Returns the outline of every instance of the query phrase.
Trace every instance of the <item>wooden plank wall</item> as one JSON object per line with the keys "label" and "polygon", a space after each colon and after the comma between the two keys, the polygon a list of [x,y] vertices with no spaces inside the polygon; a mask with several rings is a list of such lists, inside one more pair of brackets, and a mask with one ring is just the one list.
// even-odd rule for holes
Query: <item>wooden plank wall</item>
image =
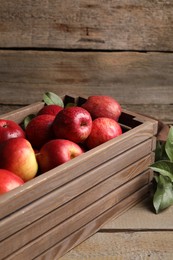
{"label": "wooden plank wall", "polygon": [[96,94],[112,95],[126,108],[153,116],[168,123],[173,123],[173,2],[166,0],[144,0],[140,1],[134,0],[91,0],[34,0],[0,0],[0,113],[37,101],[42,100],[42,94],[46,91],[52,91],[58,94],[75,94],[85,96]]}

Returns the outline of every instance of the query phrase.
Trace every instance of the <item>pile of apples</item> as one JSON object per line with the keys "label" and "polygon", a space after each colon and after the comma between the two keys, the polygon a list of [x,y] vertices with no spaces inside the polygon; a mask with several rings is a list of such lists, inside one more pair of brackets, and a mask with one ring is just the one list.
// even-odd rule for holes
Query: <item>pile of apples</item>
{"label": "pile of apples", "polygon": [[47,92],[44,96],[45,106],[35,115],[29,115],[20,125],[11,120],[0,119],[0,194],[5,193],[23,184],[38,175],[48,171],[59,165],[60,165],[105,142],[122,134],[122,130],[118,121],[122,110],[120,104],[113,98],[109,96],[91,96],[80,106],[73,104],[67,104],[65,107],[63,101],[59,96],[51,92]]}

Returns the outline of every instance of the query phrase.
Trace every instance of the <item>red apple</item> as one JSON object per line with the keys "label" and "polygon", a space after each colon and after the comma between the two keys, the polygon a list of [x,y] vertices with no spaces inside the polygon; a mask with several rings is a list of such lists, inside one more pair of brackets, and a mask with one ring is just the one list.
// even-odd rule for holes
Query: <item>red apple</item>
{"label": "red apple", "polygon": [[11,171],[15,174],[22,178],[25,182],[35,177],[36,174],[38,169],[38,166],[36,158],[35,153],[29,141],[24,138],[12,138],[1,143],[0,146],[0,168],[5,169]]}
{"label": "red apple", "polygon": [[45,172],[74,158],[78,156],[83,153],[83,151],[81,147],[77,144],[71,141],[64,139],[55,139],[48,142],[41,148],[39,153],[37,156],[38,163],[40,168],[41,172]]}
{"label": "red apple", "polygon": [[54,121],[53,125],[53,129],[55,137],[61,139],[67,139],[72,141],[76,143],[80,143],[84,141],[87,138],[91,131],[92,125],[92,119],[88,111],[83,108],[75,106],[71,107],[67,107],[60,111],[57,115]]}
{"label": "red apple", "polygon": [[0,119],[0,143],[11,138],[24,137],[25,137],[25,133],[21,127],[15,122],[11,120],[4,119]]}
{"label": "red apple", "polygon": [[100,117],[106,117],[114,119],[116,121],[118,121],[120,115],[122,110],[120,105],[117,100],[109,96],[103,96],[99,95],[97,96],[90,96],[82,106],[85,109],[90,113],[93,119]]}
{"label": "red apple", "polygon": [[34,117],[30,122],[29,122],[25,130],[26,134],[26,137],[34,148],[38,149],[48,141],[52,139],[53,137],[52,132],[53,134],[52,128],[52,124],[56,116],[45,114]]}
{"label": "red apple", "polygon": [[15,188],[16,188],[21,185],[24,184],[24,181],[18,176],[12,172],[4,169],[0,169],[0,194],[2,194],[7,192]]}
{"label": "red apple", "polygon": [[122,134],[122,130],[121,127],[118,122],[110,118],[107,118],[101,117],[94,120],[93,121],[92,129],[90,134],[86,141],[87,147],[90,149],[95,147],[105,142]]}
{"label": "red apple", "polygon": [[52,104],[50,105],[46,105],[39,111],[37,115],[47,114],[56,116],[56,115],[64,108],[58,105]]}

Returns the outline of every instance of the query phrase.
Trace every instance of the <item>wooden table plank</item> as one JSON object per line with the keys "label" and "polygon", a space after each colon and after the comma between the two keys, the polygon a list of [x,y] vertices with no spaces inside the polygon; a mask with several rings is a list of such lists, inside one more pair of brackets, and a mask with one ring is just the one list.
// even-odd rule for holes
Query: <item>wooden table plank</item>
{"label": "wooden table plank", "polygon": [[121,230],[119,231],[128,230],[140,231],[147,230],[145,231],[150,230],[156,231],[167,230],[173,231],[173,223],[172,219],[173,213],[173,206],[158,214],[155,214],[153,208],[152,203],[152,199],[150,198],[146,198],[148,199],[144,200],[140,203],[116,219],[113,220],[104,225],[102,232],[104,231],[107,232],[110,230],[113,232],[114,231]]}
{"label": "wooden table plank", "polygon": [[104,225],[101,230],[91,237],[69,252],[64,256],[60,258],[61,260],[94,259],[104,259],[108,260],[119,259],[126,259],[130,260],[137,259],[161,259],[172,260],[173,252],[173,228],[172,219],[173,207],[169,208],[158,215],[154,214],[151,210],[151,200],[146,199],[129,210],[117,218]]}
{"label": "wooden table plank", "polygon": [[10,0],[6,1],[0,0],[0,47],[15,47],[66,48],[92,49],[123,50],[156,50],[169,51],[173,50],[173,10],[171,1],[161,1],[155,0],[149,1],[145,0],[141,1],[127,0],[116,1],[106,0],[99,1],[75,0],[54,1],[48,0],[38,0],[33,2],[28,0],[19,0],[21,1]]}
{"label": "wooden table plank", "polygon": [[119,259],[124,260],[149,259],[156,260],[161,259],[168,260],[172,260],[173,252],[173,231],[167,231],[147,232],[139,232],[101,233],[97,233],[62,257],[59,259],[64,260],[79,260],[88,259],[109,260]]}
{"label": "wooden table plank", "polygon": [[173,88],[172,84],[173,80],[173,53],[144,53],[122,52],[73,52],[39,51],[4,51],[0,50],[0,104],[23,105],[33,103],[42,99],[42,96],[45,91],[52,91],[62,95],[67,94],[75,94],[83,97],[95,94],[110,95],[116,98],[121,104],[146,105],[172,105],[173,95]]}

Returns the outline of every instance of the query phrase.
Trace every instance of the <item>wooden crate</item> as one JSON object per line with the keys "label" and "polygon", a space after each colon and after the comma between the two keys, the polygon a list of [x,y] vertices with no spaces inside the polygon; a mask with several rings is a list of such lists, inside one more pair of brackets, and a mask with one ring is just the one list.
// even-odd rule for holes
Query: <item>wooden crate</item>
{"label": "wooden crate", "polygon": [[[152,177],[152,172],[148,167],[154,160],[154,153],[158,123],[154,120],[142,115],[123,110],[122,114],[119,121],[123,129],[122,135],[103,144],[77,157],[72,160],[45,173],[24,184],[24,185],[1,196],[0,201],[0,217],[1,221],[0,226],[0,259],[57,259],[63,255],[72,248],[80,243],[93,234],[106,222],[112,218],[117,216],[131,207],[142,199],[146,197],[149,191]],[[20,123],[26,115],[37,112],[44,104],[39,102],[3,115],[0,118],[7,118]],[[63,102],[76,102],[79,106],[86,100],[83,98],[74,98],[66,95]]]}

